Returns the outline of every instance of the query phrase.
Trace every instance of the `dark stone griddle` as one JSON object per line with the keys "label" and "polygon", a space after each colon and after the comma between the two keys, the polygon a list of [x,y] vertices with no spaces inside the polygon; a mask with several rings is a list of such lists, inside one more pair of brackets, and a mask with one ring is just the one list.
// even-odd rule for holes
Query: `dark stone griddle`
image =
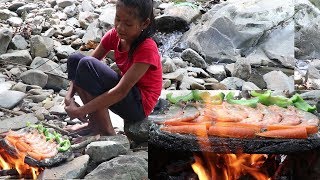
{"label": "dark stone griddle", "polygon": [[[24,162],[29,165],[31,166],[38,167],[50,167],[58,165],[65,161],[73,155],[72,151],[70,150],[69,150],[65,152],[60,152],[55,156],[51,158],[47,158],[43,160],[39,161],[27,155],[25,158]],[[4,149],[7,153],[9,153],[12,157],[17,158],[17,153],[14,147],[13,147],[9,144],[8,144],[6,140],[2,138],[0,138],[0,148]]]}
{"label": "dark stone griddle", "polygon": [[150,128],[150,137],[149,141],[150,145],[156,146],[162,148],[176,151],[197,152],[206,151],[204,152],[227,153],[239,153],[239,152],[251,154],[288,154],[300,152],[313,150],[320,147],[320,137],[318,133],[307,139],[274,139],[260,138],[250,139],[228,138],[215,137],[213,136],[209,137],[210,145],[200,148],[198,142],[201,141],[205,142],[205,139],[200,139],[193,135],[179,134],[175,134],[164,132],[158,129],[160,126],[156,124],[152,124]]}

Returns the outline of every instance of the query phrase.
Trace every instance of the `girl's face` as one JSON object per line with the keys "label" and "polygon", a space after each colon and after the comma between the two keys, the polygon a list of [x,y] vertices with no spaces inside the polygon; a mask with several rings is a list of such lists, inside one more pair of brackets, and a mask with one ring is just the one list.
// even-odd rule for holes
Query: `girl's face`
{"label": "girl's face", "polygon": [[119,38],[125,40],[126,42],[131,44],[150,23],[150,21],[148,18],[146,21],[142,21],[138,16],[138,14],[137,10],[131,7],[126,6],[120,2],[116,7],[115,25]]}

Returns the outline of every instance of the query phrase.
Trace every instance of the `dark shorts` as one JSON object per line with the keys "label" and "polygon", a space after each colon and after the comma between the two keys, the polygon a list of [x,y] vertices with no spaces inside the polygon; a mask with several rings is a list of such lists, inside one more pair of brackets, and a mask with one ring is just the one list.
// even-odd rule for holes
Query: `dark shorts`
{"label": "dark shorts", "polygon": [[[121,78],[121,76],[119,75],[108,66],[99,60],[93,57],[89,56],[85,56],[79,53],[75,53],[70,55],[67,62],[68,79],[74,81],[76,85],[80,87],[89,93],[94,96],[98,96],[109,90],[117,85]],[[141,96],[139,89],[135,85],[129,92],[126,97],[119,102],[109,107],[109,109],[122,118],[126,121],[135,121],[144,120],[145,116],[142,103]]]}

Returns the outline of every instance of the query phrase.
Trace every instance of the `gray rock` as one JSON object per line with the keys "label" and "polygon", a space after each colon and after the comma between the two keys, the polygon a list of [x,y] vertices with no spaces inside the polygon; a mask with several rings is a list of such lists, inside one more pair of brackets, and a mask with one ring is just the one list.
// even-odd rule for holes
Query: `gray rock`
{"label": "gray rock", "polygon": [[268,58],[272,60],[276,60],[278,63],[279,61],[282,66],[289,68],[294,69],[295,64],[294,53],[294,45],[295,47],[294,38],[294,31],[295,29],[293,20],[275,30],[269,35],[270,37],[264,44],[262,48]]}
{"label": "gray rock", "polygon": [[260,88],[253,83],[251,82],[244,82],[242,88],[242,90],[262,90]]}
{"label": "gray rock", "polygon": [[65,7],[63,11],[67,16],[69,18],[74,17],[76,15],[77,11],[77,7],[73,4],[73,5]]}
{"label": "gray rock", "polygon": [[18,51],[13,51],[13,52],[0,55],[0,60],[1,60],[13,63],[24,65],[30,65],[31,61],[32,63],[32,58],[28,50],[16,50]]}
{"label": "gray rock", "polygon": [[320,89],[320,79],[308,79],[306,83],[306,86],[311,89]]}
{"label": "gray rock", "polygon": [[226,3],[222,3],[209,10],[202,18],[198,24],[190,29],[189,32],[184,35],[186,41],[190,48],[202,53],[205,57],[207,63],[214,61],[225,62],[234,62],[234,58],[241,55],[247,56],[255,53],[255,50],[263,46],[263,42],[267,42],[270,37],[269,35],[276,29],[281,29],[283,23],[288,23],[293,21],[294,5],[293,1],[289,0],[281,1],[280,3],[276,0],[247,0],[239,1],[231,0]]}
{"label": "gray rock", "polygon": [[39,89],[33,88],[35,89],[31,89],[27,92],[30,94],[35,95],[42,95],[49,96],[53,95],[54,91],[50,89],[48,90]]}
{"label": "gray rock", "polygon": [[[21,82],[19,82],[13,86],[12,89],[12,90],[19,91],[25,93],[26,93],[27,89],[26,91],[28,85],[25,84]],[[0,85],[1,87],[1,83]]]}
{"label": "gray rock", "polygon": [[294,90],[294,79],[290,77],[289,77],[281,71],[273,71],[264,75],[263,78],[267,85],[267,88],[271,90],[288,90],[289,92],[293,92]]}
{"label": "gray rock", "polygon": [[72,31],[70,30],[68,30],[72,32],[72,34],[71,33],[69,34],[65,34],[69,36],[70,36],[76,33],[75,32],[75,31],[72,27],[76,27],[74,28],[79,27],[80,27],[80,24],[77,18],[74,17],[70,18],[66,21],[66,22],[69,28],[70,26],[72,29]]}
{"label": "gray rock", "polygon": [[100,26],[104,28],[105,29],[109,29],[114,26],[115,15],[116,11],[116,6],[113,4],[110,4],[106,5],[103,9],[102,13],[99,17]]}
{"label": "gray rock", "polygon": [[205,88],[205,89],[210,90],[227,90],[227,89],[226,85],[222,84],[223,83],[214,82],[212,83],[206,83],[204,84]]}
{"label": "gray rock", "polygon": [[[6,53],[8,47],[13,35],[13,32],[9,29],[4,29],[0,30],[0,55]],[[0,15],[1,17],[1,13]]]}
{"label": "gray rock", "polygon": [[181,55],[181,58],[185,61],[187,61],[193,64],[197,67],[202,68],[206,68],[207,66],[206,62],[204,60],[197,52],[192,49],[188,48],[189,49],[184,50]]}
{"label": "gray rock", "polygon": [[71,54],[75,52],[75,50],[69,45],[62,45],[60,46],[55,48],[56,52],[57,51],[56,55],[61,59],[69,57]]}
{"label": "gray rock", "polygon": [[311,90],[313,91],[308,91],[300,94],[300,96],[305,100],[307,100],[312,99],[310,100],[318,99],[320,96],[320,90]]}
{"label": "gray rock", "polygon": [[53,40],[51,38],[39,36],[40,35],[35,35],[37,36],[33,36],[30,40],[30,47],[31,55],[34,57],[48,57],[53,50]]}
{"label": "gray rock", "polygon": [[196,88],[204,89],[205,87],[201,85],[205,83],[205,81],[201,79],[187,76],[184,76],[179,87],[180,87],[180,90],[197,89]]}
{"label": "gray rock", "polygon": [[309,65],[310,66],[312,66],[319,70],[320,70],[320,59],[315,59],[311,61]]}
{"label": "gray rock", "polygon": [[17,91],[13,91],[9,90],[7,91],[5,91],[0,94],[0,107],[7,108],[7,109],[11,109],[15,107],[25,96],[26,94],[22,92]]}
{"label": "gray rock", "polygon": [[295,38],[294,42],[295,47],[299,50],[295,52],[295,58],[300,59],[320,59],[320,34],[318,26],[320,22],[320,12],[318,8],[313,5],[310,1],[306,0],[295,0],[295,12],[296,12],[294,17],[295,21]]}
{"label": "gray rock", "polygon": [[220,81],[226,78],[226,73],[224,65],[211,65],[206,68],[208,69],[206,69],[209,74],[214,78]]}
{"label": "gray rock", "polygon": [[139,157],[145,159],[147,162],[148,160],[148,152],[144,151],[139,151],[137,152],[129,153],[128,155]]}
{"label": "gray rock", "polygon": [[134,141],[138,143],[145,142],[147,142],[149,138],[149,132],[150,122],[147,120],[140,120],[142,121],[134,122],[126,122],[125,120],[124,126],[124,130],[126,135],[129,139]]}
{"label": "gray rock", "polygon": [[13,49],[22,50],[23,50],[27,49],[28,45],[28,44],[24,37],[18,34],[16,35],[12,38],[12,39],[11,43],[13,47]]}
{"label": "gray rock", "polygon": [[82,11],[86,11],[91,12],[95,10],[95,9],[91,3],[91,1],[85,0],[83,1],[82,1],[81,5]]}
{"label": "gray rock", "polygon": [[129,149],[127,149],[121,144],[115,141],[96,141],[98,142],[93,142],[88,145],[85,150],[85,153],[89,155],[93,163],[100,163],[121,155],[127,154],[127,153]]}
{"label": "gray rock", "polygon": [[97,27],[97,22],[94,22],[92,23],[88,26],[87,31],[84,35],[82,39],[82,40],[84,43],[88,43],[88,41],[100,42],[101,38],[102,38],[102,34],[103,34],[101,29]]}
{"label": "gray rock", "polygon": [[67,115],[67,114],[64,108],[65,106],[66,105],[55,104],[54,106],[49,109],[49,111],[51,114],[60,115]]}
{"label": "gray rock", "polygon": [[[164,14],[169,16],[178,17],[186,21],[187,24],[189,24],[195,20],[195,19],[201,15],[200,10],[196,5],[192,6],[186,5],[182,5],[176,4],[178,5],[171,6],[167,8],[164,10]],[[170,23],[169,21],[168,23]]]}
{"label": "gray rock", "polygon": [[12,88],[12,83],[8,82],[1,82],[0,85],[0,95],[3,91],[4,92],[8,90],[10,90],[11,86]]}
{"label": "gray rock", "polygon": [[233,75],[231,76],[237,77],[241,79],[246,81],[247,80],[250,78],[251,74],[251,66],[247,60],[245,59],[238,59],[234,65],[233,70],[231,74]]}
{"label": "gray rock", "polygon": [[[11,129],[13,130],[17,130],[26,127],[27,122],[30,122],[32,124],[36,124],[38,121],[38,119],[31,114],[25,114],[23,115],[22,115],[11,118],[6,119],[1,121],[0,132],[1,133],[5,132]],[[2,102],[1,100],[0,103]]]}
{"label": "gray rock", "polygon": [[69,82],[69,81],[66,77],[65,75],[48,74],[48,81],[45,87],[49,89],[52,89],[56,91],[59,91],[63,89],[67,89]]}
{"label": "gray rock", "polygon": [[94,21],[96,15],[98,16],[97,14],[89,12],[81,12],[80,11],[78,20],[81,28],[86,29],[87,29],[87,28],[89,25],[90,24]]}
{"label": "gray rock", "polygon": [[45,95],[30,95],[28,96],[27,97],[27,98],[32,100],[34,103],[38,103],[43,101],[48,97]]}
{"label": "gray rock", "polygon": [[201,68],[191,67],[187,67],[187,71],[194,72],[197,74],[197,77],[206,77],[207,78],[211,76],[206,72],[206,71]]}
{"label": "gray rock", "polygon": [[53,74],[60,75],[64,75],[64,74],[60,68],[59,69],[59,64],[56,63],[51,60],[46,58],[36,57],[34,59],[30,65],[31,68],[40,70],[44,72],[49,72]]}
{"label": "gray rock", "polygon": [[14,27],[18,27],[22,25],[23,21],[20,17],[11,17],[7,20],[10,25]]}
{"label": "gray rock", "polygon": [[73,159],[73,160],[63,164],[56,167],[50,168],[45,168],[45,170],[43,172],[41,177],[44,179],[74,179],[83,178],[86,172],[89,161],[89,157],[88,155],[84,155]]}
{"label": "gray rock", "polygon": [[165,89],[171,86],[171,80],[169,79],[165,79],[164,81],[163,79],[162,87]]}
{"label": "gray rock", "polygon": [[75,2],[74,0],[56,0],[57,5],[62,8],[66,8],[65,7],[73,5]]}
{"label": "gray rock", "polygon": [[319,70],[313,66],[311,65],[309,65],[307,71],[306,75],[306,79],[320,79],[320,70]]}
{"label": "gray rock", "polygon": [[38,8],[38,5],[34,3],[29,3],[20,7],[16,10],[16,13],[21,17],[24,12],[26,14],[33,10]]}
{"label": "gray rock", "polygon": [[267,89],[267,85],[265,81],[261,80],[263,79],[263,75],[265,74],[259,74],[257,73],[253,75],[249,78],[248,82],[251,82],[257,86],[261,89]]}
{"label": "gray rock", "polygon": [[11,11],[14,12],[20,7],[26,4],[24,2],[20,2],[16,1],[17,2],[12,2],[12,4],[7,8]]}
{"label": "gray rock", "polygon": [[166,59],[162,66],[163,73],[169,73],[174,72],[177,68],[173,61],[169,58],[166,58]]}
{"label": "gray rock", "polygon": [[6,20],[10,18],[10,17],[17,16],[16,14],[7,9],[0,9],[0,20]]}
{"label": "gray rock", "polygon": [[175,57],[173,58],[172,59],[172,60],[176,66],[180,68],[184,68],[187,67],[188,63],[184,61],[180,58],[179,57]]}
{"label": "gray rock", "polygon": [[242,88],[243,84],[245,81],[239,78],[235,77],[228,77],[226,78],[222,81],[220,83],[225,85],[226,86],[228,90],[240,90]]}
{"label": "gray rock", "polygon": [[69,26],[66,26],[62,32],[62,35],[66,37],[72,36],[74,34],[74,30],[73,27]]}
{"label": "gray rock", "polygon": [[187,70],[185,69],[177,69],[176,71],[171,73],[165,74],[163,75],[163,79],[168,79],[173,80],[180,81],[184,78],[182,77],[187,74]]}
{"label": "gray rock", "polygon": [[48,80],[48,75],[44,73],[44,72],[40,70],[35,70],[35,69],[33,70],[29,70],[21,74],[20,78],[21,78],[24,83],[32,85],[37,85],[41,87],[43,87],[47,84]]}
{"label": "gray rock", "polygon": [[43,35],[45,37],[52,37],[56,32],[55,28],[50,28],[46,31],[45,32]]}
{"label": "gray rock", "polygon": [[147,161],[142,158],[135,156],[121,156],[100,164],[97,168],[87,175],[86,174],[85,179],[97,179],[120,180],[135,180],[148,179],[148,165]]}

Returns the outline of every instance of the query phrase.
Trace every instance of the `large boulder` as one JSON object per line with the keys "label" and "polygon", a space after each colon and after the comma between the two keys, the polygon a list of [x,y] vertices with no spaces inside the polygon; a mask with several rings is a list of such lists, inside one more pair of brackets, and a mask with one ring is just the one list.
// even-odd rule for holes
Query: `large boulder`
{"label": "large boulder", "polygon": [[293,23],[294,5],[292,0],[285,0],[281,1],[275,0],[231,0],[215,6],[205,14],[197,25],[193,27],[185,34],[184,38],[189,47],[206,56],[205,60],[209,63],[213,61],[224,62],[235,62],[237,56],[248,56],[258,52],[265,54],[270,58],[276,62],[288,67],[293,68],[294,63],[293,58],[293,38],[294,28]]}
{"label": "large boulder", "polygon": [[296,49],[295,56],[298,59],[311,59],[320,58],[320,33],[319,29],[320,19],[320,9],[315,6],[307,0],[295,0],[295,10],[296,12],[294,17],[295,19],[296,32],[295,33],[295,45]]}

